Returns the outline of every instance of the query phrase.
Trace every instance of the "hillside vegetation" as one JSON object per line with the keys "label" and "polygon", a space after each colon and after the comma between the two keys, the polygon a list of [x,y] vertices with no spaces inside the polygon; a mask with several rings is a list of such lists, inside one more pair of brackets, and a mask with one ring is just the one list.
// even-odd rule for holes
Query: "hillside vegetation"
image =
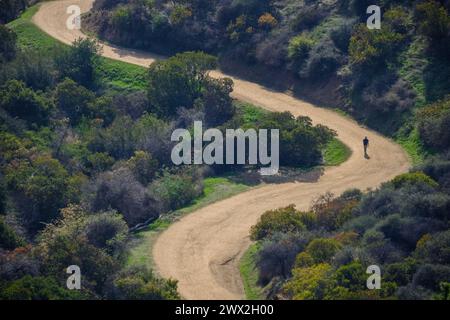
{"label": "hillside vegetation", "polygon": [[[441,100],[446,101],[450,86],[450,68],[448,51],[450,47],[448,1],[423,0],[409,1],[396,0],[364,1],[234,0],[185,0],[181,1],[109,0],[97,0],[91,13],[84,18],[88,28],[104,39],[121,45],[146,49],[165,53],[189,50],[201,50],[219,55],[222,61],[243,61],[246,66],[263,66],[275,71],[292,73],[300,82],[321,93],[318,99],[348,112],[362,122],[398,140],[418,163],[433,150],[422,136],[417,139],[417,109]],[[366,8],[372,4],[378,4],[382,10],[381,30],[369,30],[366,26]]]}
{"label": "hillside vegetation", "polygon": [[[248,187],[216,176],[220,174],[248,170],[249,166],[175,166],[171,159],[171,151],[175,143],[171,141],[171,134],[177,128],[192,129],[194,121],[203,121],[205,128],[266,128],[275,126],[281,130],[281,163],[288,166],[304,168],[323,164],[325,150],[334,140],[335,132],[323,126],[313,125],[307,117],[294,118],[290,113],[266,113],[253,106],[242,105],[230,98],[234,83],[229,79],[212,79],[207,72],[217,66],[216,57],[200,52],[186,52],[156,63],[148,69],[100,58],[100,45],[93,39],[78,39],[70,46],[61,45],[30,22],[38,7],[30,7],[20,18],[0,28],[0,299],[179,299],[176,281],[157,278],[147,266],[130,263],[136,251],[130,251],[131,232],[152,223],[161,225],[172,212],[185,212],[204,202],[211,202],[243,190]],[[65,270],[70,264],[77,264],[83,272],[83,290],[75,292],[64,289],[67,278]],[[308,153],[308,158],[297,158],[291,148]],[[211,195],[212,180],[218,191]]]}

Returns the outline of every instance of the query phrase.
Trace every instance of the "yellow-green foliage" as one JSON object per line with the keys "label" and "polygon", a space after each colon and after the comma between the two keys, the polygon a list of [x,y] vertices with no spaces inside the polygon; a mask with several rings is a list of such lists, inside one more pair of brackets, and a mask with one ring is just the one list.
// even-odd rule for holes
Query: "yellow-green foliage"
{"label": "yellow-green foliage", "polygon": [[267,211],[261,216],[260,221],[256,225],[251,228],[251,240],[259,240],[275,233],[276,232],[284,232],[284,233],[297,231],[304,230],[305,226],[302,220],[300,212],[296,210],[294,205],[290,205],[284,208],[273,210]]}
{"label": "yellow-green foliage", "polygon": [[331,265],[325,263],[303,268],[296,268],[292,270],[293,275],[292,279],[285,284],[284,290],[287,294],[292,295],[293,300],[310,300],[315,298],[320,295],[319,291],[326,280],[328,274],[331,270]]}
{"label": "yellow-green foliage", "polygon": [[387,27],[383,27],[379,30],[369,30],[365,24],[360,24],[355,29],[351,38],[349,47],[350,61],[353,65],[360,66],[373,66],[378,64],[382,61],[386,61],[390,54],[395,51],[396,46],[404,39],[404,36],[399,33],[393,32]]}
{"label": "yellow-green foliage", "polygon": [[411,184],[424,183],[434,188],[438,188],[438,183],[430,177],[421,172],[415,172],[411,173],[408,173],[400,175],[395,178],[391,181],[395,188],[400,188],[406,185],[407,184]]}

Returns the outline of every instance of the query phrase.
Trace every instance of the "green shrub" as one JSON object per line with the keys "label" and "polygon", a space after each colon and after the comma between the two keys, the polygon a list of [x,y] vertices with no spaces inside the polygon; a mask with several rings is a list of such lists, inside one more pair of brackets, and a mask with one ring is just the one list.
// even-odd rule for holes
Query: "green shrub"
{"label": "green shrub", "polygon": [[133,268],[131,269],[123,270],[117,275],[113,281],[113,287],[109,295],[111,299],[128,300],[172,300],[181,299],[177,291],[177,280],[168,280],[157,278],[152,272],[142,268]]}
{"label": "green shrub", "polygon": [[296,70],[300,70],[300,69],[306,61],[308,57],[310,51],[314,43],[311,39],[303,35],[298,35],[290,39],[288,47],[288,58],[292,61],[293,65]]}
{"label": "green shrub", "polygon": [[189,174],[185,173],[173,174],[165,172],[162,177],[156,180],[150,185],[149,190],[154,197],[161,201],[164,208],[168,211],[175,210],[189,204],[203,192],[203,183]]}
{"label": "green shrub", "polygon": [[84,294],[77,291],[71,291],[67,289],[53,277],[34,277],[27,275],[22,278],[8,283],[7,283],[5,287],[0,289],[0,298],[3,300],[67,300],[74,299],[76,300],[85,298]]}
{"label": "green shrub", "polygon": [[406,185],[411,185],[418,184],[422,183],[428,185],[433,188],[437,188],[438,187],[438,183],[430,177],[421,172],[414,172],[412,173],[408,173],[400,175],[395,178],[391,181],[391,184],[397,189],[402,187]]}
{"label": "green shrub", "polygon": [[44,125],[48,120],[52,107],[51,103],[42,93],[36,92],[26,86],[23,82],[15,80],[10,80],[0,87],[0,107],[7,111],[12,117],[17,117],[26,121],[31,125]]}
{"label": "green shrub", "polygon": [[7,27],[1,24],[0,25],[0,64],[11,60],[15,57],[16,53],[16,45],[17,35],[11,30]]}
{"label": "green shrub", "polygon": [[283,208],[275,210],[270,210],[265,212],[261,217],[259,221],[256,225],[252,227],[250,232],[252,240],[260,240],[264,238],[269,237],[277,232],[281,232],[285,233],[294,232],[305,230],[305,226],[302,221],[301,214],[300,212],[296,210],[294,205],[290,205],[290,206]]}
{"label": "green shrub", "polygon": [[17,236],[13,229],[8,226],[4,220],[0,215],[0,248],[2,248],[8,250],[12,250],[24,244],[23,240]]}
{"label": "green shrub", "polygon": [[305,252],[307,252],[313,259],[315,264],[329,262],[341,247],[340,243],[333,239],[318,238],[320,239],[315,239],[310,242],[306,248]]}
{"label": "green shrub", "polygon": [[421,140],[425,143],[426,146],[439,150],[444,150],[450,147],[450,97],[447,97],[420,110],[417,114],[418,129]]}

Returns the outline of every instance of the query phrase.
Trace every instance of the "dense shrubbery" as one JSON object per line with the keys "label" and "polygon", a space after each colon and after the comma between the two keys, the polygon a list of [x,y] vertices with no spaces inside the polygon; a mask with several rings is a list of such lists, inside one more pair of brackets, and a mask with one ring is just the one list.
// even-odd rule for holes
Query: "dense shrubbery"
{"label": "dense shrubbery", "polygon": [[450,146],[450,97],[448,97],[443,100],[439,101],[420,110],[417,115],[419,132],[422,139],[426,145],[437,150],[442,151],[448,149]]}
{"label": "dense shrubbery", "polygon": [[[203,120],[206,128],[231,126],[259,128],[268,126],[281,129],[283,148],[290,151],[282,163],[287,165],[308,166],[320,163],[322,149],[334,133],[323,126],[313,126],[308,118],[295,119],[289,114],[276,114],[247,123],[238,114],[230,94],[234,88],[231,79],[212,79],[207,72],[216,66],[216,58],[200,52],[188,52],[154,64],[150,69],[145,84],[146,90],[112,90],[103,81],[104,60],[98,58],[99,48],[95,41],[78,39],[72,47],[59,47],[49,55],[19,49],[15,54],[15,34],[1,27],[2,50],[11,56],[2,54],[0,84],[0,296],[6,299],[116,298],[121,299],[177,299],[176,282],[158,279],[150,272],[142,270],[123,270],[126,256],[126,242],[128,232],[191,203],[203,193],[203,179],[207,171],[201,167],[190,168],[175,167],[171,160],[171,135],[175,128],[191,128],[195,120]],[[67,276],[64,269],[73,264],[80,266],[83,273],[83,291],[79,294],[73,294],[62,288]],[[267,31],[275,25],[275,17],[262,12],[258,23]],[[170,19],[184,20],[188,18],[181,10]],[[298,157],[293,148],[306,154]]]}
{"label": "dense shrubbery", "polygon": [[[397,177],[380,188],[363,195],[357,190],[348,191],[336,198],[329,194],[320,197],[313,205],[310,212],[299,212],[293,206],[264,213],[258,224],[252,228],[252,237],[262,243],[257,262],[261,284],[269,285],[270,297],[301,299],[378,299],[382,298],[419,299],[445,299],[450,267],[448,252],[449,240],[450,196],[444,180],[438,180],[450,172],[449,160],[442,158],[430,161],[410,173]],[[380,266],[382,278],[381,290],[368,290],[366,286],[366,267],[374,264]]]}
{"label": "dense shrubbery", "polygon": [[4,24],[14,19],[30,4],[37,2],[36,0],[1,0],[0,3],[0,24]]}
{"label": "dense shrubbery", "polygon": [[17,37],[14,32],[13,32],[3,25],[0,24],[0,38],[2,41],[0,45],[0,63],[3,63],[11,60],[15,57],[16,53],[16,39]]}
{"label": "dense shrubbery", "polygon": [[[313,81],[319,90],[335,90],[335,95],[320,94],[320,99],[331,105],[337,104],[371,126],[389,135],[408,135],[412,127],[409,123],[417,106],[434,102],[448,94],[450,71],[447,52],[450,45],[450,17],[447,5],[441,1],[427,0],[408,3],[399,0],[379,2],[382,9],[382,26],[380,30],[369,30],[366,26],[368,1],[266,1],[257,5],[252,1],[213,0],[206,4],[198,0],[178,2],[165,1],[151,2],[137,0],[129,1],[98,1],[93,12],[86,19],[90,28],[106,39],[123,45],[168,52],[179,52],[187,50],[201,50],[220,54],[222,60],[234,60],[252,65],[256,63],[283,71],[289,70],[306,83]],[[382,120],[389,111],[390,121]]]}
{"label": "dense shrubbery", "polygon": [[310,118],[300,116],[296,118],[289,112],[274,112],[260,115],[248,121],[242,118],[242,114],[238,113],[229,123],[228,129],[233,126],[237,127],[261,129],[279,129],[280,164],[284,166],[297,167],[312,167],[322,162],[322,152],[330,140],[337,134],[332,130],[322,125],[313,125]]}

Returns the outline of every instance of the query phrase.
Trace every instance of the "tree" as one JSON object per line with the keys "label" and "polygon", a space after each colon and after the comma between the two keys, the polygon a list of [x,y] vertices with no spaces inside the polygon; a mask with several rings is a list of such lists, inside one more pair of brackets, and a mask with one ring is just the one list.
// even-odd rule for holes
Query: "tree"
{"label": "tree", "polygon": [[23,240],[19,237],[17,235],[12,228],[8,226],[3,217],[0,216],[0,248],[2,248],[8,250],[12,250],[24,244]]}
{"label": "tree", "polygon": [[16,49],[16,44],[17,36],[14,32],[7,27],[1,24],[0,25],[0,64],[3,63],[10,61],[15,57],[17,48]]}
{"label": "tree", "polygon": [[1,1],[0,2],[0,24],[5,24],[10,21],[16,18],[20,12],[26,8],[28,4],[29,1],[25,0],[3,0]]}
{"label": "tree", "polygon": [[119,242],[123,242],[127,230],[119,216],[109,213],[92,216],[79,206],[70,206],[62,210],[62,218],[46,226],[39,236],[35,253],[39,258],[42,264],[42,272],[46,275],[51,275],[62,281],[66,281],[66,273],[64,272],[69,265],[78,265],[83,273],[83,289],[100,295],[107,280],[119,269],[121,260],[113,256]]}
{"label": "tree", "polygon": [[166,60],[157,62],[151,65],[149,71],[149,82],[148,93],[150,104],[154,107],[156,112],[161,116],[168,118],[176,114],[176,110],[180,107],[192,108],[196,99],[201,97],[205,82],[208,78],[208,70],[216,68],[216,59],[209,55],[198,52],[186,52],[188,53],[179,54]]}
{"label": "tree", "polygon": [[235,111],[230,94],[233,90],[233,81],[228,78],[223,79],[209,79],[205,84],[203,91],[201,101],[203,105],[206,123],[208,126],[215,127],[224,123],[233,117]]}
{"label": "tree", "polygon": [[61,78],[65,78],[67,77],[88,88],[94,86],[96,79],[96,68],[100,62],[98,55],[100,54],[101,48],[95,40],[89,39],[83,39],[79,38],[73,42],[72,46],[61,50],[56,57],[55,62]]}
{"label": "tree", "polygon": [[74,81],[66,77],[62,82],[58,84],[55,90],[55,95],[56,105],[61,111],[65,113],[70,120],[71,124],[78,124],[82,117],[90,115],[89,112],[89,103],[93,103],[95,96],[93,92],[78,84]]}
{"label": "tree", "polygon": [[38,93],[27,87],[23,82],[15,80],[10,80],[0,87],[0,107],[4,109],[13,117],[17,117],[26,121],[31,125],[42,125],[46,123],[52,109],[51,103],[40,93]]}
{"label": "tree", "polygon": [[419,22],[419,32],[426,36],[430,40],[432,49],[441,49],[445,52],[449,47],[450,41],[450,37],[449,33],[450,29],[450,16],[445,7],[438,2],[433,0],[430,0],[417,4],[416,9],[417,18]]}
{"label": "tree", "polygon": [[285,166],[298,167],[310,167],[319,163],[322,159],[322,150],[336,133],[332,130],[322,125],[313,126],[310,118],[300,116],[296,118],[289,112],[272,112],[264,116],[255,126],[259,128],[271,128],[280,130],[280,164]]}
{"label": "tree", "polygon": [[23,222],[32,232],[42,228],[42,223],[47,223],[58,217],[59,209],[65,206],[67,201],[67,188],[69,175],[62,165],[56,160],[47,155],[39,155],[30,161],[23,160],[9,164],[6,170],[6,180],[10,189],[14,191],[13,197],[16,207],[18,207]]}

